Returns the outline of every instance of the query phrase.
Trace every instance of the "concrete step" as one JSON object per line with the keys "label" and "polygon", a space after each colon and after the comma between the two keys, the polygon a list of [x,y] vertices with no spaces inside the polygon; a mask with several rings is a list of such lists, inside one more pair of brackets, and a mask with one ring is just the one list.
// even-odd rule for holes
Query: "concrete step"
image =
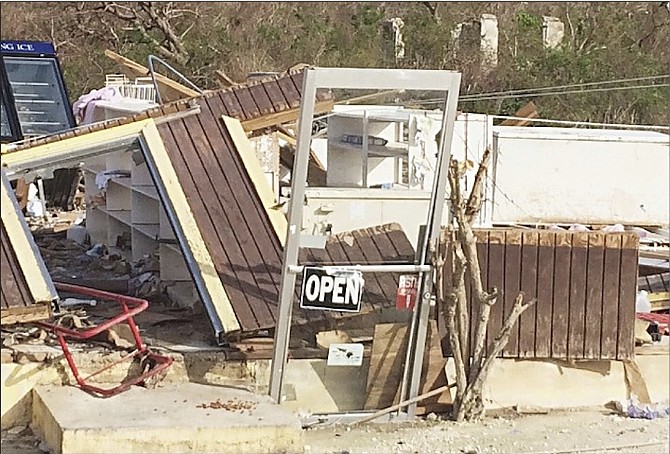
{"label": "concrete step", "polygon": [[74,387],[36,387],[33,391],[33,429],[56,454],[181,453],[302,453],[304,449],[303,432],[297,416],[273,402],[266,396],[259,396],[242,390],[224,387],[188,383],[153,389],[135,387],[114,397],[104,399],[94,397]]}

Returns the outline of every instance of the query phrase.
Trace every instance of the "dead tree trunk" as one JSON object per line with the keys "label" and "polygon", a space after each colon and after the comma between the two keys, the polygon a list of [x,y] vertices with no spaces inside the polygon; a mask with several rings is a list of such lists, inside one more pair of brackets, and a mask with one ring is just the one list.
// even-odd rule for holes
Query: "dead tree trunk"
{"label": "dead tree trunk", "polygon": [[[447,248],[433,247],[433,259],[436,269],[437,298],[445,310],[445,320],[456,371],[456,392],[453,409],[453,418],[458,421],[480,420],[484,416],[483,388],[492,365],[507,344],[512,330],[519,317],[534,301],[525,302],[523,292],[517,295],[512,310],[503,323],[499,333],[491,333],[497,336],[488,348],[486,344],[488,324],[491,308],[500,295],[497,288],[483,290],[475,236],[471,225],[482,207],[484,182],[491,151],[487,149],[482,157],[469,197],[465,200],[461,192],[460,180],[466,168],[454,160],[450,163],[449,180],[451,195],[451,208],[455,223],[442,233],[440,243],[446,242]],[[471,312],[478,314],[475,320],[470,320],[466,290],[466,281],[472,290],[471,304],[478,306]],[[450,271],[444,269],[449,249],[453,258]],[[449,271],[450,280],[445,283],[445,271]],[[470,330],[474,330],[473,342],[470,346]]]}

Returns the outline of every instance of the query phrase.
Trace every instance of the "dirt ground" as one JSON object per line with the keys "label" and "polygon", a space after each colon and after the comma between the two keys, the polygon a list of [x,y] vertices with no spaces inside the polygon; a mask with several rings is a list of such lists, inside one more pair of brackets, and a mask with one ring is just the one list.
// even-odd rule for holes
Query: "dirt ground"
{"label": "dirt ground", "polygon": [[[489,417],[480,423],[457,423],[439,420],[420,420],[408,423],[396,423],[370,424],[352,428],[342,425],[313,428],[305,430],[305,454],[370,454],[413,453],[422,454],[455,453],[506,453],[515,454],[602,453],[659,454],[669,452],[669,421],[666,417],[653,420],[633,419],[620,416],[604,408],[589,408],[570,411],[561,411],[540,415],[520,415],[509,413],[503,416]],[[2,432],[1,450],[3,454],[33,454],[47,449],[32,433],[28,427]]]}
{"label": "dirt ground", "polygon": [[523,415],[509,414],[497,417],[489,417],[481,423],[459,423],[438,420],[434,421],[423,420],[411,423],[398,423],[372,424],[349,429],[344,426],[333,426],[306,430],[306,453],[370,454],[411,453],[515,453],[606,453],[657,454],[669,452],[669,418],[647,420],[624,418],[604,408],[590,408],[571,411],[563,411],[542,415]]}

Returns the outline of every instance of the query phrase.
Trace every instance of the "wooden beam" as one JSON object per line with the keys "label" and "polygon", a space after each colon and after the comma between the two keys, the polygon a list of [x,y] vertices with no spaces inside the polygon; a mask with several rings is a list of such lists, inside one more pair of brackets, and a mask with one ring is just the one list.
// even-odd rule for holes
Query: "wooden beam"
{"label": "wooden beam", "polygon": [[50,303],[42,303],[26,307],[18,307],[2,308],[0,323],[2,325],[6,325],[18,323],[27,323],[44,320],[48,320],[51,316],[51,308]]}
{"label": "wooden beam", "polygon": [[275,196],[265,176],[261,166],[240,122],[234,118],[223,116],[223,120],[233,140],[236,149],[241,158],[268,215],[279,240],[283,247],[287,234],[288,222],[283,212],[273,207],[276,205]]}
{"label": "wooden beam", "polygon": [[[242,121],[242,126],[245,131],[254,131],[281,124],[296,121],[298,118],[300,111],[299,107],[281,112],[263,116],[248,120]],[[334,101],[332,100],[318,101],[315,106],[315,114],[318,114],[331,111],[334,105]]]}
{"label": "wooden beam", "polygon": [[[531,101],[526,104],[516,111],[514,117],[533,118],[537,118],[539,115],[536,108],[535,104]],[[530,123],[529,121],[520,120],[514,119],[507,119],[500,124],[503,126],[524,126]]]}
{"label": "wooden beam", "polygon": [[[181,99],[199,96],[201,95],[199,92],[183,85],[161,74],[155,73],[156,81],[161,91],[161,95],[163,102],[174,101]],[[145,77],[149,76],[149,69],[146,67],[132,60],[122,56],[110,50],[105,50],[105,55],[120,66],[122,72],[130,78]]]}
{"label": "wooden beam", "polygon": [[220,70],[216,70],[215,73],[219,82],[222,87],[230,87],[234,86],[238,84],[229,77],[222,71]]}

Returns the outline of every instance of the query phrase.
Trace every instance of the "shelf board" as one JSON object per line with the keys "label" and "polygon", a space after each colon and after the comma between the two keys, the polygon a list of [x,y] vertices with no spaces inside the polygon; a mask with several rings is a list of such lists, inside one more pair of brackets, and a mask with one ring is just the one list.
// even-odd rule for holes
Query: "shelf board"
{"label": "shelf board", "polygon": [[157,190],[154,185],[133,185],[132,188],[134,191],[145,196],[158,201],[159,197]]}
{"label": "shelf board", "polygon": [[178,255],[183,255],[183,253],[179,245],[178,244],[166,243],[161,243],[160,242],[161,246],[165,246],[168,249],[175,253],[180,254]]}
{"label": "shelf board", "polygon": [[159,236],[159,224],[132,224],[133,228],[144,235],[154,240],[157,240]]}
{"label": "shelf board", "polygon": [[132,227],[131,216],[131,210],[110,210],[102,206],[96,207],[113,218],[128,226]]}
{"label": "shelf board", "polygon": [[118,185],[128,189],[132,189],[131,178],[132,177],[113,177],[108,181],[108,185],[110,183],[114,183]]}
{"label": "shelf board", "polygon": [[[368,145],[368,157],[403,157],[408,155],[408,145],[406,144],[395,142],[389,142],[386,146],[374,145]],[[328,145],[344,149],[356,151],[362,153],[363,149],[362,146],[350,144],[342,142],[333,142]]]}

